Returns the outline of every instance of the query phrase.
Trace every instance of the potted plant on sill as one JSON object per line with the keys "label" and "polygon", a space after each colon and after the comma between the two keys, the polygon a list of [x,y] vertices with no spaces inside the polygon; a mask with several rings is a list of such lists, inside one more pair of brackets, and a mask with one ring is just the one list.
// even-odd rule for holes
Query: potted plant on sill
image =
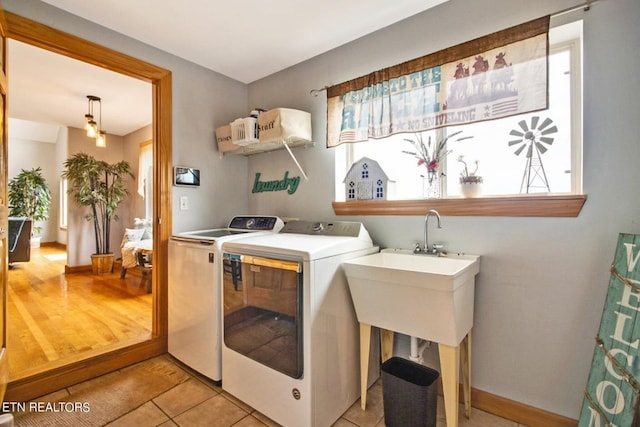
{"label": "potted plant on sill", "polygon": [[[441,198],[440,177],[445,175],[440,168],[440,164],[445,157],[452,151],[447,148],[447,141],[463,131],[457,131],[432,144],[431,135],[428,136],[428,141],[425,145],[421,133],[416,133],[416,139],[414,140],[405,138],[404,140],[412,145],[415,151],[403,150],[403,153],[411,155],[418,159],[417,166],[425,166],[427,175],[420,175],[423,179],[423,197],[428,198]],[[472,138],[472,136],[466,136],[455,139],[455,143],[468,139]]]}
{"label": "potted plant on sill", "polygon": [[480,163],[476,159],[474,170],[470,172],[467,164],[464,159],[462,155],[458,157],[458,162],[462,163],[463,167],[459,181],[462,195],[466,198],[476,197],[480,194],[482,189],[483,177],[476,175]]}
{"label": "potted plant on sill", "polygon": [[133,177],[130,163],[123,161],[113,164],[98,160],[88,154],[80,152],[74,155],[65,161],[62,177],[68,180],[69,192],[78,206],[91,208],[89,212],[85,217],[88,221],[92,221],[94,226],[95,248],[95,253],[91,255],[93,274],[104,274],[112,272],[113,267],[114,255],[110,248],[111,221],[118,219],[116,212],[119,205],[128,194],[126,187],[126,177]]}
{"label": "potted plant on sill", "polygon": [[11,179],[8,185],[9,216],[16,217],[25,217],[31,219],[33,228],[30,232],[31,238],[31,247],[40,247],[40,235],[41,227],[35,225],[35,221],[46,221],[49,216],[49,209],[51,201],[51,192],[42,173],[42,169],[38,167],[30,170],[21,169],[20,173]]}

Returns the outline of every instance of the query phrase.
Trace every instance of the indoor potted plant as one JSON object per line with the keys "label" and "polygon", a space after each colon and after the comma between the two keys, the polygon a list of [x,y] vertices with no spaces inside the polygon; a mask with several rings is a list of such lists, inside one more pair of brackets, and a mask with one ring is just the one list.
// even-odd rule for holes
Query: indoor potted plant
{"label": "indoor potted plant", "polygon": [[88,221],[92,221],[94,226],[95,248],[95,253],[91,255],[93,272],[97,274],[111,273],[113,267],[114,255],[110,248],[110,241],[111,221],[118,219],[116,213],[118,206],[128,193],[125,179],[133,176],[130,164],[125,161],[112,164],[99,160],[88,154],[80,152],[75,154],[65,161],[62,177],[68,180],[69,191],[78,206],[91,208],[89,212],[85,217]]}
{"label": "indoor potted plant", "polygon": [[42,173],[42,169],[39,167],[29,170],[21,169],[20,173],[11,179],[8,185],[9,215],[13,217],[25,217],[32,220],[31,241],[31,247],[39,247],[41,235],[39,235],[41,227],[35,225],[35,221],[46,221],[49,216],[49,208],[51,201],[51,192]]}
{"label": "indoor potted plant", "polygon": [[[447,148],[447,141],[463,131],[457,131],[432,144],[431,136],[429,135],[427,143],[424,142],[421,133],[417,133],[415,140],[405,138],[406,141],[412,144],[414,151],[403,150],[403,153],[411,155],[418,159],[417,166],[420,167],[424,166],[426,170],[426,175],[420,174],[423,179],[424,185],[423,196],[426,198],[441,198],[440,177],[444,175],[440,167],[442,160],[452,151]],[[472,136],[466,136],[455,139],[455,143],[468,139],[472,138]]]}
{"label": "indoor potted plant", "polygon": [[458,162],[464,164],[460,174],[460,185],[462,196],[467,198],[478,196],[481,192],[483,180],[483,177],[476,175],[480,161],[475,160],[475,167],[472,172],[469,169],[467,164],[462,155],[458,157]]}

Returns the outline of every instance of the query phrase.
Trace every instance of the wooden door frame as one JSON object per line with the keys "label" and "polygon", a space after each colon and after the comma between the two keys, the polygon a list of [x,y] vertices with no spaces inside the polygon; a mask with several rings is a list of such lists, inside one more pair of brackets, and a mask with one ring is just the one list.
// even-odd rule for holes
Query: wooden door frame
{"label": "wooden door frame", "polygon": [[6,27],[2,6],[0,3],[0,257],[0,312],[0,401],[4,401],[9,375],[9,370],[7,352],[7,299],[8,253],[8,214],[7,191],[7,172],[8,164],[7,160],[8,144],[7,132],[8,128],[7,98],[8,86],[7,76]]}
{"label": "wooden door frame", "polygon": [[5,399],[11,401],[25,401],[154,356],[167,353],[167,312],[167,251],[171,228],[172,96],[172,77],[170,71],[9,12],[5,11],[7,37],[16,40],[119,73],[151,83],[153,95],[153,117],[154,199],[153,204],[154,218],[153,237],[154,267],[152,272],[153,296],[152,336],[150,340],[136,345],[107,353],[9,383]]}

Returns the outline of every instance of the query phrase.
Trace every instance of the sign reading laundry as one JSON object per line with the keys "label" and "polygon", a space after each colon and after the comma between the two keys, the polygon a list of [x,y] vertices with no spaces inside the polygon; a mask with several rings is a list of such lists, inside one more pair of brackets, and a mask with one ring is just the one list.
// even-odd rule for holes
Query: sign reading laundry
{"label": "sign reading laundry", "polygon": [[290,194],[294,194],[298,187],[300,180],[300,176],[293,177],[289,177],[289,171],[286,171],[283,179],[279,180],[267,181],[260,181],[261,173],[256,173],[253,186],[252,193],[256,193],[278,191],[286,191]]}
{"label": "sign reading laundry", "polygon": [[499,118],[547,108],[547,59],[549,18],[546,17],[456,46],[328,88],[327,93],[328,135],[327,146],[331,147],[346,142],[364,141],[403,132],[415,132],[447,126]]}

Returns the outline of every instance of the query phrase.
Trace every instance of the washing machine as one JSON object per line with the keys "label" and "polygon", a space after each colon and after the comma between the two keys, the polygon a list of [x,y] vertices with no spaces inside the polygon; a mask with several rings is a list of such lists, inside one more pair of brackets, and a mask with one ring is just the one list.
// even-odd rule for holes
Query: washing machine
{"label": "washing machine", "polygon": [[[222,243],[223,259],[233,267],[223,271],[223,304],[222,388],[227,392],[284,426],[330,426],[360,397],[359,327],[341,262],[378,251],[363,225],[355,222],[329,222],[293,221],[286,224],[280,232],[250,237]],[[378,377],[379,347],[374,344],[370,356],[371,370],[370,385]]]}
{"label": "washing machine", "polygon": [[221,271],[225,268],[220,251],[223,242],[236,240],[251,235],[277,232],[285,225],[280,218],[273,216],[240,215],[234,217],[226,228],[199,230],[179,233],[170,237],[168,245],[168,350],[170,354],[188,366],[215,381],[221,381]]}

